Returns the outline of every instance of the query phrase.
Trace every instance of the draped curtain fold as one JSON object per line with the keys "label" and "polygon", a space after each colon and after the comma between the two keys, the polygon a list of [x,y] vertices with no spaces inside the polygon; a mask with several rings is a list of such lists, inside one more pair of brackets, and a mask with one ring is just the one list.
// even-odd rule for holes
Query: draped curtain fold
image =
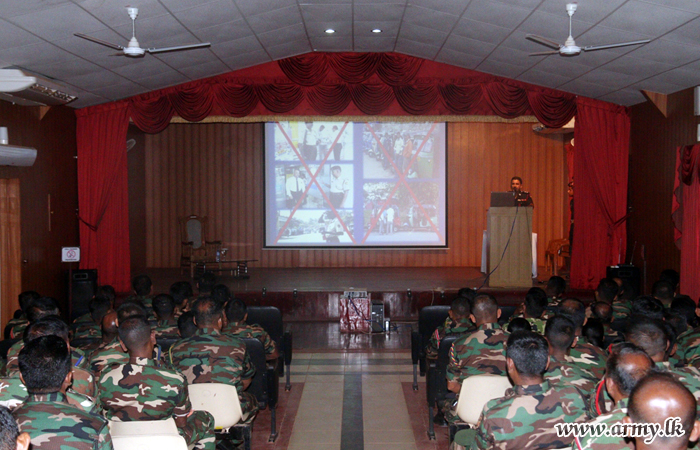
{"label": "draped curtain fold", "polygon": [[126,141],[128,122],[128,103],[121,102],[77,111],[78,182],[81,255],[80,268],[98,269],[99,284],[110,284],[119,292],[129,291],[130,269],[129,228]]}
{"label": "draped curtain fold", "polygon": [[21,248],[20,225],[20,184],[19,179],[0,179],[0,297],[3,299],[0,312],[0,322],[5,323],[12,318],[12,314],[18,306],[17,298],[21,291]]}
{"label": "draped curtain fold", "polygon": [[600,101],[578,97],[576,109],[575,137],[576,149],[574,156],[576,171],[575,196],[576,202],[576,230],[574,234],[573,255],[570,274],[572,287],[583,289],[595,288],[599,280],[606,276],[606,266],[625,261],[626,243],[627,196],[630,120],[626,108]]}
{"label": "draped curtain fold", "polygon": [[676,162],[676,171],[677,175],[674,184],[673,209],[672,213],[676,243],[681,253],[681,269],[680,273],[681,279],[681,293],[688,295],[695,300],[700,297],[700,279],[697,275],[700,268],[700,144],[678,147]]}

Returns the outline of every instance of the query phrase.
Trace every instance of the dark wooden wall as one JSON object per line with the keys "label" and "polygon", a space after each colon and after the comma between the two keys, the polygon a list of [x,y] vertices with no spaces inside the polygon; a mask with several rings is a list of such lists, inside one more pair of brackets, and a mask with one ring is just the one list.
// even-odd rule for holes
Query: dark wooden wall
{"label": "dark wooden wall", "polygon": [[[46,108],[17,106],[0,100],[0,125],[8,128],[10,144],[33,147],[39,151],[36,161],[32,167],[0,167],[0,178],[18,178],[20,182],[22,259],[27,262],[22,267],[22,290],[31,289],[65,302],[67,295],[67,266],[61,262],[61,246],[77,246],[79,242],[76,211],[78,207],[77,193],[76,124],[74,111],[67,107],[56,107]],[[1,299],[16,305],[17,299]],[[51,215],[48,206],[49,193],[51,197]],[[3,325],[8,318],[2,317]],[[49,219],[52,225],[49,231]]]}
{"label": "dark wooden wall", "polygon": [[631,133],[629,179],[629,204],[632,210],[628,223],[628,253],[637,241],[637,248],[635,252],[635,265],[641,264],[641,244],[645,245],[647,264],[647,293],[662,270],[668,268],[680,270],[680,253],[673,241],[673,225],[671,220],[672,192],[674,187],[676,151],[678,146],[693,144],[697,142],[696,136],[698,120],[693,114],[693,89],[688,89],[668,96],[668,118],[664,117],[650,101],[631,108]]}
{"label": "dark wooden wall", "polygon": [[[145,171],[143,179],[131,172],[130,179],[132,195],[144,195],[143,211],[136,201],[130,203],[132,227],[132,260],[136,269],[143,260],[143,249],[135,247],[134,235],[145,217],[145,268],[178,267],[179,253],[178,217],[195,214],[209,217],[210,239],[224,240],[234,257],[258,259],[257,267],[359,267],[417,266],[458,267],[480,265],[482,231],[486,225],[486,213],[491,191],[508,191],[511,175],[520,175],[536,201],[533,230],[539,234],[538,256],[542,265],[547,241],[568,236],[568,226],[565,222],[566,202],[566,164],[562,136],[536,136],[530,123],[449,123],[448,128],[448,229],[449,249],[423,250],[275,250],[263,249],[263,126],[257,124],[171,124],[163,133],[145,136]],[[133,155],[134,165],[140,157]]]}

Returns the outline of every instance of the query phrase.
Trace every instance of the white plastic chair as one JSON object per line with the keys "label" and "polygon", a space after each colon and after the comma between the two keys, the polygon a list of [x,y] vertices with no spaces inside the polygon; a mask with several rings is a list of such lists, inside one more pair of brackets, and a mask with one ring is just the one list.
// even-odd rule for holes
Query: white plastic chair
{"label": "white plastic chair", "polygon": [[115,450],[189,450],[185,439],[178,432],[177,427],[173,418],[164,420],[142,421],[128,421],[124,422],[114,421],[109,421],[109,425],[113,446]]}
{"label": "white plastic chair", "polygon": [[235,425],[241,420],[242,412],[238,395],[237,390],[234,386],[220,383],[198,383],[188,385],[190,400],[194,410],[202,410],[210,412],[215,420],[215,426],[216,430],[225,429]]}
{"label": "white plastic chair", "polygon": [[489,375],[474,375],[465,379],[462,384],[456,409],[457,413],[461,420],[473,426],[477,423],[481,413],[486,403],[490,400],[504,396],[507,389],[512,386],[507,376]]}

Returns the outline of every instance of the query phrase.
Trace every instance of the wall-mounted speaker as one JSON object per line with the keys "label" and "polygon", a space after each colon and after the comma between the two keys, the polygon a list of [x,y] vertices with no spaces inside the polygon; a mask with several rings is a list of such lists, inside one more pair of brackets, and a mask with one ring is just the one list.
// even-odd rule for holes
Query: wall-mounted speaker
{"label": "wall-mounted speaker", "polygon": [[80,270],[74,270],[69,280],[71,284],[72,294],[70,313],[70,319],[71,321],[80,316],[89,312],[89,305],[90,301],[95,295],[97,288],[97,269],[82,269]]}
{"label": "wall-mounted speaker", "polygon": [[694,89],[694,115],[696,116],[700,116],[700,86],[696,86]]}

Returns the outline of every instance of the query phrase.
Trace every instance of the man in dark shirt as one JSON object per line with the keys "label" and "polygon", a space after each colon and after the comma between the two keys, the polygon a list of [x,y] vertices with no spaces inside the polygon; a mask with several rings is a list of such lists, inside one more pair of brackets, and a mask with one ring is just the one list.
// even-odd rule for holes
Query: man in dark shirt
{"label": "man in dark shirt", "polygon": [[514,206],[529,206],[534,208],[534,203],[532,198],[529,192],[522,190],[522,180],[519,176],[514,176],[511,180],[511,190],[514,195]]}

